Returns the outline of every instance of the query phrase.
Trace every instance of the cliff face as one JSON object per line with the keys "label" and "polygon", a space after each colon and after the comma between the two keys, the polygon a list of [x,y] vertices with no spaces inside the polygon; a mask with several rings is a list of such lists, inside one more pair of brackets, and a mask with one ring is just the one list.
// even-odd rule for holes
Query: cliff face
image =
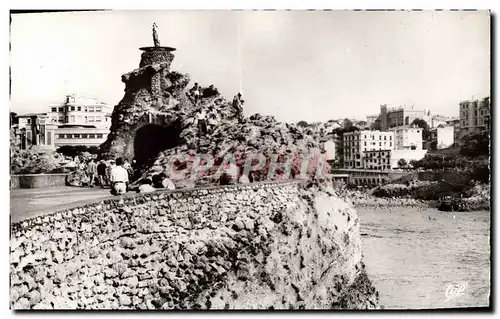
{"label": "cliff face", "polygon": [[11,306],[15,309],[331,309],[368,309],[378,307],[378,295],[366,275],[360,244],[359,221],[354,210],[336,196],[332,189],[318,186],[305,186],[294,183],[273,183],[167,192],[113,199],[13,224],[11,234]]}

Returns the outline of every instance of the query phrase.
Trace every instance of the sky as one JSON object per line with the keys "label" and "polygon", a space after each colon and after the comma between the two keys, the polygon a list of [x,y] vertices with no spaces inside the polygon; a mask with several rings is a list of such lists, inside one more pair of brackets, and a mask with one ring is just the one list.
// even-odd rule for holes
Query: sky
{"label": "sky", "polygon": [[391,106],[406,105],[447,116],[458,116],[458,103],[463,100],[488,96],[490,91],[490,19],[488,11],[465,12],[451,11],[393,12],[367,11],[108,11],[104,12],[84,12],[17,14],[12,16],[10,39],[11,91],[11,110],[20,114],[30,112],[47,112],[49,104],[62,102],[66,93],[76,93],[95,97],[112,105],[117,105],[125,93],[121,75],[139,67],[141,47],[153,45],[151,27],[153,20],[158,26],[161,45],[177,48],[171,70],[190,74],[192,81],[204,86],[213,85],[229,100],[241,89],[243,93],[245,114],[261,113],[274,116],[281,121],[321,121],[344,118],[366,119],[367,115],[378,115],[381,103]]}

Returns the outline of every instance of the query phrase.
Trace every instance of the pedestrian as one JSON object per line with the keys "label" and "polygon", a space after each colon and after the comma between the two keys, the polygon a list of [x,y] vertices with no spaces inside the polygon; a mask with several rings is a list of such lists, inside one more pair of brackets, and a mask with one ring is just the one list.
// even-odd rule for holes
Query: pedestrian
{"label": "pedestrian", "polygon": [[113,186],[111,182],[111,172],[112,170],[115,166],[115,162],[114,160],[110,160],[109,163],[106,168],[106,173],[107,179],[111,187]]}
{"label": "pedestrian", "polygon": [[152,180],[148,178],[141,180],[141,184],[138,189],[137,192],[140,193],[147,193],[156,191],[156,189],[150,184],[152,184]]}
{"label": "pedestrian", "polygon": [[207,132],[212,133],[213,133],[219,121],[218,116],[216,112],[214,112],[213,107],[209,107],[209,116],[207,120]]}
{"label": "pedestrian", "polygon": [[92,157],[89,162],[87,168],[87,172],[89,179],[89,187],[93,188],[92,187],[94,186],[95,178],[96,178],[98,174],[97,169],[97,165]]}
{"label": "pedestrian", "polygon": [[202,135],[206,135],[207,131],[206,114],[204,110],[202,108],[198,114],[197,118],[199,134]]}
{"label": "pedestrian", "polygon": [[87,166],[84,161],[79,161],[78,168],[81,170],[86,171],[86,168]]}
{"label": "pedestrian", "polygon": [[232,105],[236,113],[237,118],[240,123],[242,122],[243,118],[243,111],[242,106],[244,102],[244,100],[242,100],[242,95],[240,91],[233,99]]}
{"label": "pedestrian", "polygon": [[97,172],[99,179],[99,183],[102,189],[103,188],[108,184],[107,179],[107,171],[106,173],[107,168],[106,163],[105,164],[104,160],[101,160],[99,164],[97,166]]}
{"label": "pedestrian", "polygon": [[196,105],[200,97],[200,88],[198,84],[199,83],[195,83],[193,88],[191,90],[191,94],[192,92],[194,99]]}
{"label": "pedestrian", "polygon": [[122,158],[116,158],[116,165],[111,169],[110,180],[112,188],[110,192],[114,195],[121,195],[126,193],[129,181],[128,177],[128,173],[123,167],[123,162]]}
{"label": "pedestrian", "polygon": [[127,171],[129,175],[129,179],[133,176],[132,167],[128,160],[129,159],[124,159],[123,168]]}

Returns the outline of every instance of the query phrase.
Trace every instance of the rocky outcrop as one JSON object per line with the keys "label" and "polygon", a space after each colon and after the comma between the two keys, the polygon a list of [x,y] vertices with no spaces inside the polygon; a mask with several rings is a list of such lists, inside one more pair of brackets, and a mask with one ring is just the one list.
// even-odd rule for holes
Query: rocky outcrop
{"label": "rocky outcrop", "polygon": [[[285,157],[289,155],[294,156],[295,174],[299,170],[303,157],[316,156],[322,152],[322,144],[319,140],[328,133],[321,124],[302,127],[291,124],[279,123],[274,117],[255,114],[239,121],[235,110],[230,102],[217,93],[204,95],[196,102],[188,91],[189,76],[169,70],[173,55],[170,51],[152,48],[142,55],[140,68],[122,76],[122,80],[126,85],[124,97],[113,110],[111,131],[106,142],[100,147],[106,157],[125,157],[130,160],[135,157],[139,165],[143,168],[144,178],[163,172],[171,177],[171,159],[180,154],[192,156],[196,154],[207,154],[213,157],[216,164],[222,162],[227,153],[233,155],[239,169],[250,155],[260,154],[266,158],[266,163],[261,171],[254,174],[254,180],[259,181],[266,180],[269,167],[273,156]],[[198,113],[205,111],[208,126],[206,132],[201,132],[197,122]],[[197,179],[203,184],[216,184],[218,179],[202,179],[214,172],[207,171]],[[180,165],[192,165],[191,158]],[[324,163],[325,171],[329,171],[328,163]],[[214,87],[211,92],[217,92]]]}
{"label": "rocky outcrop", "polygon": [[30,174],[53,173],[63,173],[71,171],[69,168],[65,168],[66,161],[63,155],[57,153],[52,151],[41,151],[39,152],[31,150],[17,150],[11,154],[11,159],[10,164],[11,174]]}
{"label": "rocky outcrop", "polygon": [[126,196],[31,219],[11,225],[11,306],[16,309],[362,309],[378,307],[378,294],[367,277],[362,258],[359,231],[359,220],[354,209],[336,196],[331,188],[293,183],[271,183],[198,189]]}

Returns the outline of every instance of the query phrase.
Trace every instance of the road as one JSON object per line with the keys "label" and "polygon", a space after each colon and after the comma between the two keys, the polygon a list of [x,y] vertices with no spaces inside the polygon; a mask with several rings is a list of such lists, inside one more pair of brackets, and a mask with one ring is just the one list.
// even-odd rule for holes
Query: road
{"label": "road", "polygon": [[20,220],[52,211],[62,209],[73,206],[77,202],[91,201],[97,199],[111,196],[110,189],[101,189],[100,187],[92,188],[64,187],[54,187],[50,188],[22,189],[10,190],[10,208],[11,222],[16,222]]}

